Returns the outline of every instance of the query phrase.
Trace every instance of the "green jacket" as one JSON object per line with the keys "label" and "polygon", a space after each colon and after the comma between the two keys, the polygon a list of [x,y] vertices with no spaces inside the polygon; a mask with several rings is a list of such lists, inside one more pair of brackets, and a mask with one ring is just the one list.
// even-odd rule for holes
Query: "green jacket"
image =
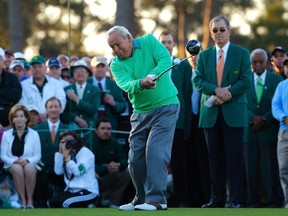
{"label": "green jacket", "polygon": [[[275,74],[270,71],[267,71],[265,80],[264,87],[260,102],[258,105],[255,89],[254,76],[253,72],[250,77],[250,87],[246,93],[248,104],[248,127],[245,128],[244,133],[244,142],[247,143],[251,142],[253,138],[257,136],[259,139],[260,143],[266,144],[277,143],[277,136],[279,128],[279,123],[272,115],[271,105],[272,99],[278,83],[282,81],[282,76]],[[257,132],[253,132],[252,129],[251,118],[256,115],[265,118],[265,125],[261,130]]]}
{"label": "green jacket", "polygon": [[[171,78],[178,91],[178,95],[177,96],[180,102],[180,110],[178,119],[176,125],[176,129],[183,129],[187,127],[188,123],[188,121],[190,121],[189,115],[191,108],[192,83],[191,80],[192,73],[192,69],[188,61],[183,61],[182,63],[174,67],[171,71]],[[174,57],[173,60],[175,59]]]}
{"label": "green jacket", "polygon": [[[108,94],[112,95],[115,101],[115,106],[110,106],[112,105],[105,104],[105,113],[106,117],[110,120],[112,127],[113,130],[118,130],[118,116],[125,111],[126,107],[126,99],[124,98],[123,91],[116,85],[115,81],[106,78],[106,90],[110,90]],[[87,79],[87,83],[89,83],[93,85],[94,80],[92,76]],[[97,88],[99,87],[97,86],[96,86]]]}
{"label": "green jacket", "polygon": [[[75,121],[76,116],[78,116],[82,118],[86,121],[88,125],[93,126],[95,125],[96,116],[98,111],[98,109],[100,102],[100,90],[94,86],[86,82],[86,86],[84,90],[82,98],[77,105],[73,100],[70,100],[66,95],[67,103],[63,113],[61,115],[61,120],[66,124],[74,123]],[[64,88],[65,92],[72,88],[77,95],[76,84],[74,84]]]}
{"label": "green jacket", "polygon": [[[250,56],[248,50],[230,43],[227,54],[222,79],[221,87],[231,86],[229,90],[232,95],[232,100],[221,105],[223,116],[227,125],[231,127],[243,127],[247,126],[247,100],[245,94],[250,84],[251,68]],[[219,106],[214,105],[209,108],[204,105],[204,102],[212,95],[214,95],[214,91],[217,87],[216,60],[216,47],[214,46],[199,53],[196,71],[196,75],[193,81],[197,89],[202,93],[201,102],[199,126],[202,128],[210,128],[214,126],[218,117]]]}
{"label": "green jacket", "polygon": [[54,170],[54,158],[55,152],[59,152],[59,140],[60,134],[64,131],[68,130],[68,126],[60,122],[56,135],[55,143],[53,145],[52,143],[50,131],[47,119],[46,121],[43,122],[33,127],[33,129],[37,131],[39,135],[41,144],[42,159],[41,159],[47,169],[52,170]]}
{"label": "green jacket", "polygon": [[113,60],[110,67],[113,75],[118,86],[128,94],[129,99],[133,107],[135,113],[143,113],[152,111],[162,106],[174,104],[178,104],[177,91],[176,87],[173,84],[167,73],[160,78],[157,82],[157,87],[153,89],[142,89],[139,82],[149,74],[157,75],[159,74],[171,66],[171,59],[168,51],[152,34],[148,34],[133,40],[134,47],[132,56],[126,59],[121,59],[116,56]]}

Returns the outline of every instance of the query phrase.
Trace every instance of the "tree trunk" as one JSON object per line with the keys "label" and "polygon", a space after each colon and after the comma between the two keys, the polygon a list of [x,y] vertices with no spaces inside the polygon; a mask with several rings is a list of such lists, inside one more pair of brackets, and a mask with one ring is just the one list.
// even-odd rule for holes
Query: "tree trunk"
{"label": "tree trunk", "polygon": [[116,1],[117,5],[116,16],[115,25],[120,25],[125,27],[129,30],[133,37],[139,36],[140,35],[136,35],[139,33],[137,25],[136,25],[134,9],[134,0],[118,0]]}
{"label": "tree trunk", "polygon": [[185,17],[186,13],[185,12],[185,8],[181,6],[177,8],[178,20],[178,42],[177,46],[178,50],[178,57],[183,58],[185,57],[185,47],[186,39],[185,22]]}
{"label": "tree trunk", "polygon": [[204,3],[204,12],[203,29],[203,36],[202,45],[202,49],[206,49],[209,45],[210,32],[209,29],[209,24],[211,17],[212,1],[213,0],[206,0]]}
{"label": "tree trunk", "polygon": [[9,22],[9,28],[10,48],[14,51],[19,51],[23,52],[24,43],[23,24],[22,19],[23,21],[22,15],[21,4],[21,0],[9,0],[8,2]]}

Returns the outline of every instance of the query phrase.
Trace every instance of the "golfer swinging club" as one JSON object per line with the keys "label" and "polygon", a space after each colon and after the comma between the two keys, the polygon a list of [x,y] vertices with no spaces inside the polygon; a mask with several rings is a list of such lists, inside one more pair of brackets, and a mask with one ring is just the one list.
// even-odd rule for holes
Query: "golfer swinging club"
{"label": "golfer swinging club", "polygon": [[150,34],[134,39],[130,33],[125,27],[119,26],[115,26],[107,31],[107,43],[112,49],[115,56],[111,64],[111,70],[117,84],[120,88],[129,94],[129,99],[134,109],[130,119],[131,123],[131,130],[129,138],[130,145],[129,158],[129,170],[136,192],[135,196],[132,202],[119,207],[120,210],[167,210],[166,192],[167,184],[167,166],[170,160],[174,130],[179,111],[179,102],[177,96],[177,91],[167,73],[162,76],[156,81],[152,80],[163,71],[171,66],[171,61],[170,56],[167,50],[155,37]]}

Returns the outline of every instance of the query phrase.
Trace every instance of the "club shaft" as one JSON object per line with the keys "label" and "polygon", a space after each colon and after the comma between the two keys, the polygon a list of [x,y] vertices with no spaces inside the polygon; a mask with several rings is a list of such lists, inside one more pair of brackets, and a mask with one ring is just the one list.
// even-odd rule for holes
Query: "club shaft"
{"label": "club shaft", "polygon": [[173,68],[177,65],[181,64],[182,62],[193,56],[194,55],[191,55],[181,60],[178,64],[174,64],[170,67],[166,69],[166,70],[162,72],[153,79],[153,81],[155,81],[159,79],[160,77]]}

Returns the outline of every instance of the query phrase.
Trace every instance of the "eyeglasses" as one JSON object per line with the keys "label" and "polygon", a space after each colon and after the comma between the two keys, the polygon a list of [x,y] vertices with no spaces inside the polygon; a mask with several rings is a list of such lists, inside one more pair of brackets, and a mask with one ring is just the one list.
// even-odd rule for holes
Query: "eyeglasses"
{"label": "eyeglasses", "polygon": [[222,33],[226,31],[226,28],[221,28],[219,29],[215,28],[211,31],[216,34],[216,32],[217,34],[219,30],[221,33]]}

